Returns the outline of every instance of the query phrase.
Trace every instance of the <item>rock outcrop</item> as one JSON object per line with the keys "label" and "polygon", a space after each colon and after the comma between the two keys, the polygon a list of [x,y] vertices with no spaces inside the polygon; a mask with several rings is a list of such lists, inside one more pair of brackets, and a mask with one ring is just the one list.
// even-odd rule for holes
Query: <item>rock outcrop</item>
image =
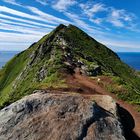
{"label": "rock outcrop", "polygon": [[59,93],[50,93],[38,91],[31,95],[27,96],[5,108],[0,111],[0,140],[125,140],[123,135],[123,131],[119,119],[117,111],[117,106],[111,97],[107,96],[102,96],[98,95],[96,96],[92,96],[89,98],[85,98],[78,94]]}

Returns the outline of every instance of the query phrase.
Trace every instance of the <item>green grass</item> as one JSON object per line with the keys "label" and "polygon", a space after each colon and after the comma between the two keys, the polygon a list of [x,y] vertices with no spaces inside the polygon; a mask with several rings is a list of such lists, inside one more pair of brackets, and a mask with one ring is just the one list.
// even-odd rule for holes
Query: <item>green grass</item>
{"label": "green grass", "polygon": [[[116,54],[105,46],[99,43],[90,37],[82,31],[81,30],[77,30],[77,28],[73,26],[72,25],[70,29],[69,27],[65,33],[64,32],[65,36],[66,40],[67,40],[73,43],[73,47],[71,44],[71,48],[73,52],[79,53],[83,55],[85,60],[85,57],[89,56],[93,58],[94,62],[92,62],[92,64],[96,63],[97,65],[101,66],[102,72],[102,74],[112,76],[114,76],[113,79],[118,85],[122,85],[122,86],[125,90],[122,91],[122,92],[112,85],[108,85],[109,90],[110,90],[118,95],[118,97],[129,102],[132,102],[136,104],[140,102],[140,79],[137,75],[135,71],[127,65],[122,62]],[[91,63],[87,64],[90,65],[90,64]]]}
{"label": "green grass", "polygon": [[[6,64],[4,68],[0,72],[0,106],[1,108],[21,98],[26,95],[31,94],[33,90],[41,88],[56,87],[58,88],[67,86],[63,77],[62,73],[62,69],[68,69],[70,68],[63,63],[65,61],[64,56],[64,51],[61,46],[53,40],[55,38],[56,34],[62,37],[66,40],[68,44],[65,48],[71,53],[73,62],[79,60],[83,62],[87,67],[90,72],[96,66],[101,66],[101,74],[111,76],[114,83],[113,85],[108,85],[107,89],[111,92],[115,94],[120,98],[129,102],[136,104],[140,104],[140,78],[138,77],[139,73],[137,73],[132,69],[121,61],[117,55],[112,51],[102,44],[90,37],[84,32],[76,27],[71,25],[67,27],[61,25],[51,32],[50,34],[46,35],[36,43],[34,44],[25,51],[17,55]],[[40,81],[38,77],[38,74],[42,68],[46,70],[46,74],[44,78]],[[31,58],[31,54],[34,54],[35,59]],[[42,44],[43,46],[43,50],[41,50]],[[31,66],[28,64],[32,62]],[[120,85],[122,88],[121,90],[119,87]],[[42,54],[39,53],[42,51]],[[19,79],[19,75],[21,75]]]}
{"label": "green grass", "polygon": [[117,95],[118,98],[128,102],[132,104],[139,105],[140,105],[140,95],[138,91],[135,91],[135,88],[128,82],[126,82],[121,78],[117,76],[108,76],[112,79],[112,83],[110,84],[103,83],[104,87],[110,92]]}
{"label": "green grass", "polygon": [[[0,108],[1,108],[17,100],[22,98],[23,96],[31,94],[33,91],[42,87],[44,88],[61,86],[62,87],[66,86],[65,81],[61,78],[60,74],[58,78],[58,71],[63,67],[62,62],[62,54],[60,50],[57,46],[53,46],[53,51],[55,52],[54,56],[55,56],[53,60],[50,59],[50,52],[46,54],[42,57],[43,56],[39,56],[39,45],[43,44],[53,33],[52,31],[49,35],[44,36],[41,40],[25,51],[17,55],[12,59],[8,62],[2,70],[0,70]],[[37,74],[43,65],[47,72],[46,77],[45,76],[43,81],[38,81]],[[30,55],[35,52],[38,55],[36,60],[35,61],[31,66],[29,66],[29,62],[31,61]],[[44,46],[47,50],[48,45]],[[20,78],[19,77],[18,79],[19,75],[21,75]]]}

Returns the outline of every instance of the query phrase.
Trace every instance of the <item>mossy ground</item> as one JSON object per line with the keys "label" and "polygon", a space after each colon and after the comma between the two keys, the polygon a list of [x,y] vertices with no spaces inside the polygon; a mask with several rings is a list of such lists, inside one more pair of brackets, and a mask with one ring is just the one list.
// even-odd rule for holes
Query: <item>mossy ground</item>
{"label": "mossy ground", "polygon": [[[137,106],[137,110],[140,111],[140,96],[138,91],[134,91],[136,90],[132,87],[132,85],[127,82],[126,82],[121,78],[117,76],[104,76],[102,77],[106,77],[104,78],[103,79],[100,77],[98,78],[100,78],[103,80],[101,80],[99,84],[101,85],[99,86],[101,86],[111,93],[115,94],[119,99],[126,101],[131,104],[133,104]],[[96,78],[97,80],[97,77]]]}
{"label": "mossy ground", "polygon": [[[21,98],[26,95],[31,94],[33,90],[40,88],[44,89],[50,87],[63,87],[67,86],[64,78],[61,69],[67,68],[65,64],[63,59],[64,53],[61,46],[52,40],[56,37],[56,35],[62,36],[65,41],[68,42],[67,49],[69,49],[71,53],[74,57],[74,59],[79,59],[87,65],[89,70],[93,68],[96,65],[100,66],[102,75],[106,75],[112,77],[112,81],[115,81],[111,85],[107,85],[107,89],[111,92],[117,94],[118,97],[129,102],[136,104],[140,104],[140,82],[139,73],[137,73],[132,69],[121,61],[117,55],[112,51],[105,46],[95,40],[87,35],[86,33],[74,26],[71,25],[67,27],[60,26],[33,45],[26,50],[17,55],[6,64],[4,68],[0,72],[0,107],[3,107]],[[36,75],[42,67],[48,71],[45,78],[41,81],[37,80]],[[37,58],[30,67],[28,65],[31,60],[31,56],[34,52],[37,56]],[[45,49],[45,54],[39,56],[40,50],[40,45],[44,45]],[[19,79],[17,78],[23,71],[23,75]],[[51,56],[53,51],[54,57]],[[90,57],[92,60],[87,59]]]}
{"label": "mossy ground", "polygon": [[[39,89],[44,89],[52,87],[53,88],[61,87],[65,87],[67,86],[64,79],[62,79],[63,76],[59,72],[60,69],[64,67],[62,63],[62,55],[60,50],[57,46],[53,46],[53,49],[55,53],[54,55],[55,55],[54,59],[51,59],[49,53],[47,54],[42,58],[37,60],[32,66],[28,66],[28,64],[31,60],[30,55],[34,52],[39,53],[38,50],[38,46],[42,44],[53,33],[51,32],[50,34],[45,36],[37,43],[30,47],[25,51],[24,51],[17,55],[6,64],[2,70],[0,70],[0,108],[1,108],[27,95],[32,93],[34,90]],[[38,81],[36,74],[37,74],[42,66],[47,69],[47,74],[42,81]],[[18,76],[22,73],[21,77]],[[13,86],[15,85],[16,87]]]}

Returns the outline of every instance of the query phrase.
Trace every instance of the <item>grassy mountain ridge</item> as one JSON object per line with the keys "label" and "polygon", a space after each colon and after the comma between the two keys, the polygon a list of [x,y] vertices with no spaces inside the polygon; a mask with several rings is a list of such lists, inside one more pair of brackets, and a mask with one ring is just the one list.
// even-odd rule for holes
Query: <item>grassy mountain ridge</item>
{"label": "grassy mountain ridge", "polygon": [[3,107],[17,100],[26,95],[31,94],[33,90],[51,87],[57,88],[58,87],[62,87],[62,88],[67,86],[65,80],[63,73],[72,74],[77,67],[80,68],[81,72],[89,76],[107,75],[119,78],[121,82],[121,85],[127,89],[127,91],[125,94],[117,92],[118,96],[123,99],[131,102],[139,104],[140,102],[140,80],[133,69],[131,69],[128,65],[124,64],[116,54],[105,46],[89,36],[84,32],[78,28],[72,25],[66,26],[60,25],[50,33],[46,35],[40,40],[36,43],[32,44],[28,49],[20,53],[10,60],[0,72],[0,107]]}

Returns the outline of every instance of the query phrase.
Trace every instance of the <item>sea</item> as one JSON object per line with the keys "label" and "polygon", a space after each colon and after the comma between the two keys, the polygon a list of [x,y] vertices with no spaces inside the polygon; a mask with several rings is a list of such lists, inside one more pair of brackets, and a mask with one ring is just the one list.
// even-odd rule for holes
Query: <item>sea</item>
{"label": "sea", "polygon": [[20,52],[18,51],[0,51],[0,70],[6,63],[7,62],[13,57]]}
{"label": "sea", "polygon": [[[131,67],[135,69],[136,70],[140,70],[140,52],[119,52],[117,53],[119,57],[120,57],[122,61],[129,65]],[[6,63],[7,62],[15,55],[19,53],[19,51],[0,51],[0,70]]]}
{"label": "sea", "polygon": [[119,52],[117,53],[119,57],[120,57],[122,61],[129,65],[131,67],[135,69],[136,70],[140,71],[140,52]]}

